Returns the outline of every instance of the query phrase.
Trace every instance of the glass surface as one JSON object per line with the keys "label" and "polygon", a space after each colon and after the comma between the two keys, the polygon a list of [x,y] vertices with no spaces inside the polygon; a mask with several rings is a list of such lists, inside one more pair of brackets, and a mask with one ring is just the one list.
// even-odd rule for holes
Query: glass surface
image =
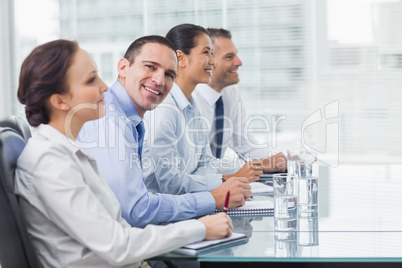
{"label": "glass surface", "polygon": [[[319,221],[320,231],[402,231],[402,216],[398,215],[402,202],[402,165],[343,165],[336,168],[331,168],[324,166],[320,167],[318,202],[319,206]],[[270,222],[273,224],[273,218],[262,218],[263,224],[260,225],[253,221],[253,231],[265,231]],[[272,195],[263,197],[274,199]]]}
{"label": "glass surface", "polygon": [[[273,261],[318,261],[322,262],[329,261],[372,261],[379,258],[383,261],[397,261],[402,262],[402,232],[323,232],[319,231],[319,245],[310,247],[297,245],[297,252],[294,257],[288,258],[275,257],[275,232],[264,231],[266,232],[254,232],[248,243],[246,244],[218,251],[208,254],[199,256],[198,261]],[[303,257],[303,253],[310,250],[311,256]]]}
{"label": "glass surface", "polygon": [[[399,212],[402,201],[402,165],[345,165],[335,168],[321,167],[319,182],[319,216],[315,218],[298,218],[298,227],[296,232],[274,232],[274,217],[246,218],[239,218],[233,219],[236,232],[245,233],[248,237],[248,243],[241,245],[224,249],[207,254],[198,256],[198,261],[227,261],[231,262],[248,261],[264,261],[317,262],[361,261],[366,262],[402,262],[402,217]],[[164,254],[161,259],[181,258],[177,255]],[[266,196],[256,196],[255,199],[273,199],[272,195]]]}

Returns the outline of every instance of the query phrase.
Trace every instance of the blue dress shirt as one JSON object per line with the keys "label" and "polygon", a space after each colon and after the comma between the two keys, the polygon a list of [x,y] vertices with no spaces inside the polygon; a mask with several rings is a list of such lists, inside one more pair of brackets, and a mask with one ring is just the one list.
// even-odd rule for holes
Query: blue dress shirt
{"label": "blue dress shirt", "polygon": [[136,127],[142,119],[123,86],[117,80],[105,94],[106,108],[106,117],[85,123],[78,137],[79,144],[84,150],[96,159],[100,172],[106,180],[122,206],[122,215],[132,226],[143,227],[148,224],[157,224],[193,218],[213,212],[216,206],[215,201],[211,193],[207,192],[181,195],[153,194],[148,191],[144,183],[143,173],[138,154],[138,136]]}
{"label": "blue dress shirt", "polygon": [[197,106],[192,97],[188,100],[177,84],[174,84],[169,94],[163,102],[154,110],[148,113],[144,118],[145,126],[148,127],[147,132],[147,138],[143,149],[145,182],[149,190],[155,193],[178,194],[207,191],[213,190],[222,184],[222,176],[218,171],[217,160],[212,155],[209,143],[208,134],[208,128],[200,116]]}

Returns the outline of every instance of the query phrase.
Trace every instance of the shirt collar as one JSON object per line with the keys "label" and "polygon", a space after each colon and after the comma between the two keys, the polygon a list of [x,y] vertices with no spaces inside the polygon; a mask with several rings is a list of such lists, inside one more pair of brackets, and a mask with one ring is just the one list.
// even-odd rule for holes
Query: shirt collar
{"label": "shirt collar", "polygon": [[42,136],[51,141],[62,144],[74,153],[76,153],[79,151],[81,151],[79,146],[76,141],[73,140],[69,138],[65,135],[53,127],[47,124],[41,124],[36,128],[37,134]]}
{"label": "shirt collar", "polygon": [[207,84],[198,84],[196,88],[197,94],[201,95],[201,96],[205,99],[209,106],[213,107],[218,99],[223,95],[220,93],[219,93]]}
{"label": "shirt collar", "polygon": [[192,106],[190,102],[186,97],[183,92],[180,88],[175,82],[170,92],[171,95],[177,104],[180,110],[184,110],[186,107],[190,106],[190,107]]}
{"label": "shirt collar", "polygon": [[[118,81],[117,81],[111,86],[109,91],[105,93],[106,95],[110,94],[113,96],[110,100],[106,97],[106,102],[108,108],[111,103],[115,105],[120,106],[127,118],[131,121],[136,125],[138,125],[142,120],[135,106],[123,85]],[[114,97],[115,101],[112,101]]]}

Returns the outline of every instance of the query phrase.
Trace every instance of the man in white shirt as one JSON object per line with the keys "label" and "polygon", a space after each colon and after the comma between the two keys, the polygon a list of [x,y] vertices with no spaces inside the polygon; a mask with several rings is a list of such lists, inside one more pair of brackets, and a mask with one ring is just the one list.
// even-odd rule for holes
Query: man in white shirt
{"label": "man in white shirt", "polygon": [[[212,153],[218,158],[222,158],[227,147],[231,147],[241,158],[249,160],[252,159],[261,159],[261,163],[264,173],[282,172],[286,171],[286,157],[281,153],[271,156],[269,151],[266,147],[262,148],[249,132],[245,129],[247,119],[245,109],[242,103],[238,87],[235,85],[239,82],[238,69],[242,64],[237,54],[239,52],[231,39],[231,33],[224,29],[208,28],[214,48],[214,52],[215,64],[210,84],[198,84],[193,94],[201,113],[211,125],[211,132],[209,136]],[[235,171],[239,166],[228,165],[224,158],[220,167],[221,173],[229,173]]]}

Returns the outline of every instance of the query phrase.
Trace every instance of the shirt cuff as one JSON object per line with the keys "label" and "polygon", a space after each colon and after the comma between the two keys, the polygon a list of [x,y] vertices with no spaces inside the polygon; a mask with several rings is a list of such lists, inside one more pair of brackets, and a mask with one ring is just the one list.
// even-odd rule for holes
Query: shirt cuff
{"label": "shirt cuff", "polygon": [[216,203],[214,198],[212,194],[209,192],[198,192],[192,194],[195,199],[197,203],[197,208],[198,215],[196,216],[204,216],[202,215],[210,214],[214,212],[216,207]]}
{"label": "shirt cuff", "polygon": [[208,181],[207,182],[207,187],[208,191],[211,191],[217,188],[222,184],[222,179],[221,181],[222,175],[223,174],[215,174],[211,175],[211,174],[206,176]]}
{"label": "shirt cuff", "polygon": [[174,224],[180,225],[178,227],[186,233],[187,239],[187,244],[189,244],[200,241],[204,239],[206,235],[206,229],[205,225],[201,222],[197,220],[188,220],[180,222]]}

